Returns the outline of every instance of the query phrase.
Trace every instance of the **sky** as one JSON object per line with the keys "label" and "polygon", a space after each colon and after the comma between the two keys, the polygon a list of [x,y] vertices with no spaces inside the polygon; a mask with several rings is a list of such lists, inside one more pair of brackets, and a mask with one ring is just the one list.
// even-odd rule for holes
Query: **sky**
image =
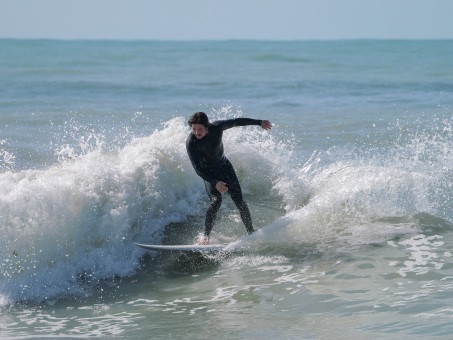
{"label": "sky", "polygon": [[275,40],[326,40],[349,39],[453,39],[453,0],[9,0],[8,0],[0,0],[0,38],[29,39],[62,39],[66,40],[83,39],[138,40],[225,40],[232,39]]}

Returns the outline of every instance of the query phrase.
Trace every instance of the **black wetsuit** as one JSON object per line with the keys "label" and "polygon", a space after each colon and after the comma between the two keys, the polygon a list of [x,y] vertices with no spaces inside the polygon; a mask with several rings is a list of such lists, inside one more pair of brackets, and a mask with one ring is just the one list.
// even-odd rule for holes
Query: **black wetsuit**
{"label": "black wetsuit", "polygon": [[242,191],[234,169],[229,160],[225,157],[222,139],[223,131],[236,126],[261,125],[261,120],[245,118],[238,118],[234,119],[215,121],[209,125],[208,132],[203,138],[199,139],[192,133],[188,136],[186,143],[187,151],[191,162],[197,174],[205,181],[206,189],[211,199],[211,204],[206,212],[205,229],[204,236],[209,236],[212,229],[216,215],[222,203],[222,194],[215,187],[217,182],[222,181],[226,183],[228,188],[228,192],[240,212],[241,218],[245,226],[248,233],[254,232],[251,216],[247,203],[243,199]]}

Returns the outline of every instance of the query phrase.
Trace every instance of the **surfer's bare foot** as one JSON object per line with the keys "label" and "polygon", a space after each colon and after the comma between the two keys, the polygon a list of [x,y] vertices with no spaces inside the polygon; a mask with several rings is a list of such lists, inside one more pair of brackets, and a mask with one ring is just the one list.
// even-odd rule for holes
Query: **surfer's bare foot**
{"label": "surfer's bare foot", "polygon": [[201,245],[206,245],[208,242],[209,241],[209,237],[205,236],[206,235],[201,235],[198,239],[198,244]]}

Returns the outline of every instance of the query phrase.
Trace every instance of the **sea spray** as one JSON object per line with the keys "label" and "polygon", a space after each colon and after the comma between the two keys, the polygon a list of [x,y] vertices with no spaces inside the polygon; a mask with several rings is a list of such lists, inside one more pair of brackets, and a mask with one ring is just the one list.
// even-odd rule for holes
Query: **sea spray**
{"label": "sea spray", "polygon": [[180,221],[197,210],[197,204],[201,190],[194,190],[194,174],[189,170],[189,163],[185,156],[184,141],[187,132],[179,121],[170,122],[162,131],[156,130],[151,136],[132,140],[129,145],[115,153],[107,153],[97,149],[42,170],[27,170],[0,174],[2,234],[1,242],[3,287],[2,294],[13,300],[22,299],[45,299],[61,295],[81,293],[84,288],[79,281],[82,276],[94,282],[117,275],[123,276],[132,274],[137,266],[137,260],[144,253],[132,245],[134,240],[144,240],[157,243],[161,241],[163,230],[168,223]]}
{"label": "sea spray", "polygon": [[[2,296],[12,301],[33,299],[44,300],[75,294],[88,294],[93,285],[115,276],[122,277],[132,275],[138,266],[138,261],[144,252],[132,244],[135,242],[161,243],[167,224],[184,221],[189,215],[200,215],[204,213],[203,202],[206,198],[202,182],[193,170],[186,153],[185,143],[189,130],[183,118],[178,117],[164,123],[162,129],[157,129],[148,137],[133,138],[127,145],[115,151],[102,149],[103,143],[95,136],[82,140],[86,143],[77,151],[66,145],[62,146],[60,163],[41,170],[25,170],[0,174],[2,232],[4,236],[1,241]],[[232,129],[225,137],[225,143],[232,160],[240,163],[237,167],[242,179],[247,178],[245,190],[269,195],[272,190],[272,179],[280,173],[277,168],[285,157],[284,149],[266,133],[262,134],[252,129]],[[280,148],[281,159],[275,157],[275,151]],[[252,170],[257,168],[261,169],[257,173]]]}
{"label": "sea spray", "polygon": [[3,146],[7,144],[7,140],[0,140],[0,172],[1,172],[12,169],[14,167],[15,161],[15,157],[14,153],[9,150],[8,151],[8,147]]}
{"label": "sea spray", "polygon": [[398,126],[391,128],[398,131],[398,138],[391,140],[380,138],[381,142],[373,146],[348,144],[323,151],[315,151],[304,165],[292,167],[284,166],[274,185],[285,204],[286,214],[266,226],[253,238],[241,240],[241,246],[253,247],[257,250],[266,249],[298,248],[316,245],[322,253],[353,251],[363,245],[378,244],[397,238],[412,237],[432,225],[443,225],[448,229],[452,220],[451,205],[452,153],[451,120],[444,117],[430,122],[418,122],[423,129],[404,129],[403,135]]}
{"label": "sea spray", "polygon": [[[194,172],[186,154],[185,143],[189,130],[183,116],[165,122],[146,137],[136,137],[116,149],[105,146],[105,136],[88,131],[73,145],[63,143],[58,152],[60,162],[45,169],[35,170],[8,171],[0,175],[2,234],[2,301],[15,301],[35,299],[47,301],[72,295],[88,294],[98,283],[116,276],[121,277],[133,275],[144,252],[134,246],[133,242],[161,243],[168,224],[184,221],[194,215],[201,223],[207,202],[202,181]],[[351,144],[313,152],[310,158],[303,159],[292,138],[278,140],[272,133],[262,131],[257,127],[244,127],[227,130],[224,135],[225,152],[235,167],[251,206],[264,202],[274,208],[284,208],[275,221],[269,220],[257,234],[240,240],[240,247],[249,247],[260,253],[274,252],[291,254],[314,249],[323,256],[335,256],[340,252],[350,252],[363,245],[383,242],[405,235],[416,235],[422,228],[419,217],[420,211],[434,217],[439,211],[439,203],[429,195],[433,187],[448,188],[444,170],[450,166],[448,121],[444,121],[444,128],[435,126],[420,133],[406,136],[382,147],[376,145],[372,149]],[[436,168],[424,166],[424,159],[429,156]],[[222,113],[213,119],[228,118],[229,113]],[[223,233],[218,226],[214,232]],[[232,203],[225,199],[225,207]]]}

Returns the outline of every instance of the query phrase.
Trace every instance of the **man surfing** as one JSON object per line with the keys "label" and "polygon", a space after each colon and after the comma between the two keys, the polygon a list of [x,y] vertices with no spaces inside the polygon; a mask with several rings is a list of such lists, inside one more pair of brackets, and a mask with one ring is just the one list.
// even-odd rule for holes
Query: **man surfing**
{"label": "man surfing", "polygon": [[205,182],[206,190],[211,199],[211,203],[206,212],[205,227],[204,234],[199,240],[200,245],[208,243],[215,219],[222,202],[222,193],[229,193],[239,212],[248,234],[250,234],[254,232],[250,211],[247,204],[243,199],[242,191],[234,169],[229,160],[225,157],[222,139],[223,131],[238,126],[242,126],[257,125],[266,130],[270,130],[272,126],[269,120],[259,120],[247,118],[240,118],[224,120],[220,120],[210,123],[207,115],[203,112],[196,112],[189,118],[188,123],[192,130],[186,141],[186,148],[191,162],[196,172]]}

